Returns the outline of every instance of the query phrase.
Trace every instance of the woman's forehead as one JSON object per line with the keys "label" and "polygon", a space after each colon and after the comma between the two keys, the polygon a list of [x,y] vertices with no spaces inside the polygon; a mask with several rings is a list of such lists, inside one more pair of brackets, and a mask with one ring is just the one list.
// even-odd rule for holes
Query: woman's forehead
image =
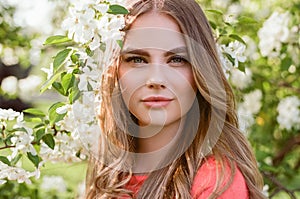
{"label": "woman's forehead", "polygon": [[168,51],[181,47],[186,46],[184,35],[181,33],[172,31],[172,30],[160,28],[145,28],[141,29],[133,29],[128,31],[125,40],[123,48],[123,52],[129,49],[158,49]]}
{"label": "woman's forehead", "polygon": [[184,35],[180,32],[180,28],[176,21],[170,16],[166,14],[154,12],[148,12],[138,17],[133,23],[130,28],[126,33],[126,35],[123,49],[125,50],[129,48],[132,49],[142,49],[146,48],[159,49],[169,51],[170,49],[174,49],[185,45]]}
{"label": "woman's forehead", "polygon": [[149,11],[151,12],[147,12],[137,17],[131,25],[130,29],[135,29],[148,27],[155,28],[160,28],[169,29],[174,31],[181,32],[180,29],[180,28],[176,20],[171,16],[167,14],[161,12],[155,11]]}

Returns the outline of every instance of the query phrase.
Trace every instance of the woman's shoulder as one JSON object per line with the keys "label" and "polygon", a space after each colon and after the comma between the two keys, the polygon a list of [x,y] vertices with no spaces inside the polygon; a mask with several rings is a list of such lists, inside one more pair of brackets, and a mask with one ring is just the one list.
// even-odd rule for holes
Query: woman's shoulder
{"label": "woman's shoulder", "polygon": [[[242,199],[248,199],[249,195],[248,190],[245,179],[241,172],[235,164],[235,172],[233,173],[230,168],[228,163],[225,163],[224,180],[221,182],[217,182],[217,177],[221,171],[221,167],[218,161],[216,161],[214,157],[209,157],[198,170],[193,182],[191,192],[193,198],[201,199],[205,199],[209,197],[212,193],[218,183],[220,183],[221,189],[226,186],[228,188],[217,198],[228,199],[233,199],[237,198]],[[231,175],[234,175],[231,184],[230,179]],[[229,185],[226,183],[230,183]]]}

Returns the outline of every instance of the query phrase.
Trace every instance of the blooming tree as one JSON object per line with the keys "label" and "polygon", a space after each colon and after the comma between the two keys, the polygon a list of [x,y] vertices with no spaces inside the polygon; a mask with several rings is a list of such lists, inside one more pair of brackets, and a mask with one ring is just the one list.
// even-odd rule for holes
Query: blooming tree
{"label": "blooming tree", "polygon": [[[43,94],[53,90],[60,94],[61,100],[49,106],[47,112],[32,108],[19,112],[9,109],[0,109],[0,183],[4,185],[14,181],[30,184],[35,178],[39,178],[41,168],[48,162],[67,162],[72,163],[86,160],[94,146],[97,135],[100,131],[97,118],[97,108],[101,99],[99,93],[101,74],[116,56],[122,45],[123,33],[119,31],[124,25],[123,15],[127,13],[122,0],[69,0],[64,3],[62,7],[68,7],[68,12],[61,24],[61,28],[55,36],[51,36],[44,40],[44,46],[49,49],[56,49],[56,53],[48,67],[42,67],[48,79],[42,84],[41,78],[33,75],[23,79],[10,76],[2,80],[0,93],[10,96],[20,95],[22,99],[29,100],[28,96],[38,87]],[[300,136],[300,81],[297,76],[300,66],[299,33],[300,29],[299,20],[300,13],[295,0],[284,4],[280,1],[270,1],[267,6],[268,10],[263,9],[266,5],[259,1],[242,0],[238,1],[215,1],[203,1],[204,7],[214,33],[224,71],[237,96],[237,111],[241,129],[246,135],[254,148],[260,169],[264,176],[266,185],[263,190],[271,198],[279,198],[288,197],[295,198],[299,196],[300,164],[299,154]],[[44,176],[41,188],[47,190],[53,189],[59,192],[65,192],[65,185],[63,179],[58,176]],[[18,61],[12,49],[2,44],[6,50],[0,51],[7,63],[13,63]],[[23,157],[32,163],[33,168],[27,170],[22,163]],[[40,51],[42,47],[38,45],[33,45],[32,53]],[[44,34],[51,30],[51,26],[45,26],[43,30]],[[46,181],[55,182],[61,186],[50,186]],[[38,63],[34,56],[30,56],[32,63]],[[23,13],[16,9],[16,13],[20,16]],[[32,21],[23,17],[26,23]],[[55,8],[51,3],[50,10]],[[41,0],[40,5],[47,2]],[[291,9],[281,9],[277,9],[278,7]]]}

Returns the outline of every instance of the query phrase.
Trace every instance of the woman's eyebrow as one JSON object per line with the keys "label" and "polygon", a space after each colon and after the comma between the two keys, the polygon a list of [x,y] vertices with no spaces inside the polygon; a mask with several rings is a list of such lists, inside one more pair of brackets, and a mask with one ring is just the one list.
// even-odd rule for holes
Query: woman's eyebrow
{"label": "woman's eyebrow", "polygon": [[175,54],[181,54],[179,53],[183,54],[181,53],[187,54],[187,47],[185,46],[181,46],[183,47],[178,47],[170,50],[165,53],[165,56],[169,56]]}
{"label": "woman's eyebrow", "polygon": [[150,54],[146,51],[142,49],[139,49],[130,48],[123,50],[121,53],[121,55],[128,54],[135,54],[145,56],[150,56]]}

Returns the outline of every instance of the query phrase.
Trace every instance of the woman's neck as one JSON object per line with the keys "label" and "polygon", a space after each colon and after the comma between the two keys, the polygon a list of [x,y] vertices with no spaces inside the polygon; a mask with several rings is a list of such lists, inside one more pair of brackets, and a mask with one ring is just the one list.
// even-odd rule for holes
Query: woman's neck
{"label": "woman's neck", "polygon": [[176,135],[177,134],[181,132],[183,128],[184,121],[183,117],[179,120],[171,123],[171,124],[164,126],[156,126],[152,125],[140,127],[139,130],[139,137],[137,141],[137,152],[140,153],[147,153],[151,152],[156,151],[168,145]]}

